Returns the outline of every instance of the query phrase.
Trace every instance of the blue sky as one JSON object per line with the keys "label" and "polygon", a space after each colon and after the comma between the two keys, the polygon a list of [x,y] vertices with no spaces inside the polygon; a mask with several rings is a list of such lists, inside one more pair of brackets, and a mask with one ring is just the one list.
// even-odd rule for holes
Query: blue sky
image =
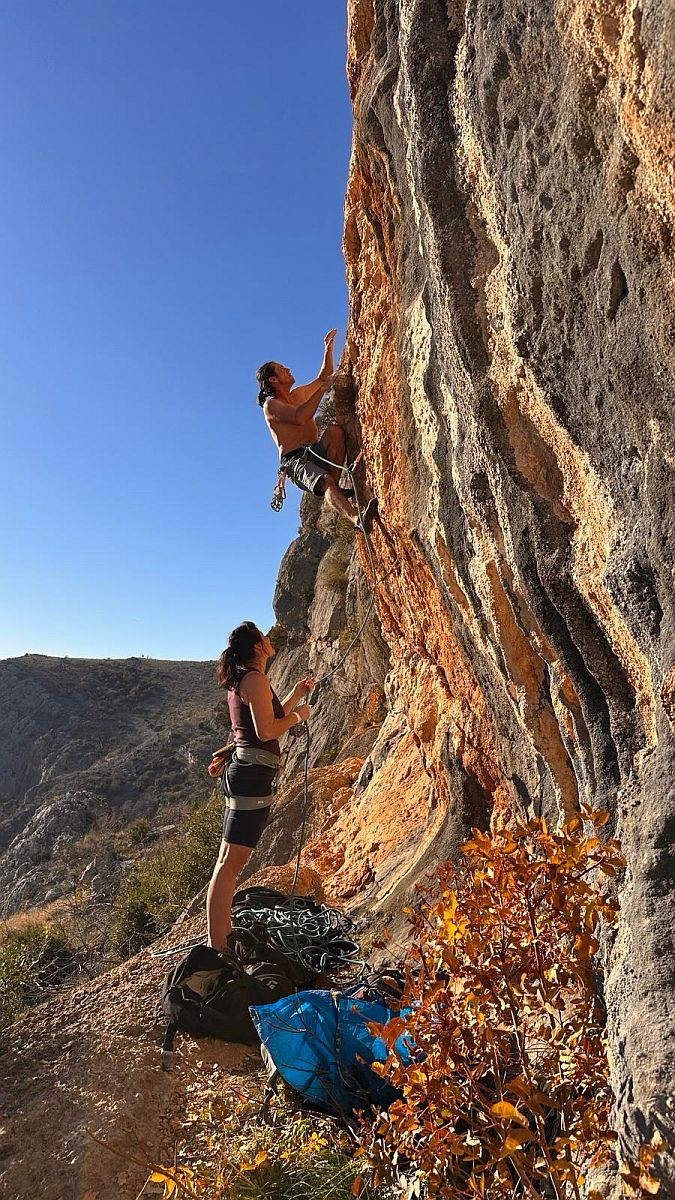
{"label": "blue sky", "polygon": [[342,0],[261,0],[247,6],[218,0],[13,0],[0,8],[0,277],[0,658],[31,652],[90,657],[215,658],[233,624],[248,618],[269,626],[277,566],[298,525],[296,489],[279,516],[268,507],[278,462],[255,399],[255,368],[266,358],[282,359],[301,381],[317,373],[326,329],[338,325],[338,352],[343,343],[347,309],[340,235],[351,125],[345,76],[345,6]]}

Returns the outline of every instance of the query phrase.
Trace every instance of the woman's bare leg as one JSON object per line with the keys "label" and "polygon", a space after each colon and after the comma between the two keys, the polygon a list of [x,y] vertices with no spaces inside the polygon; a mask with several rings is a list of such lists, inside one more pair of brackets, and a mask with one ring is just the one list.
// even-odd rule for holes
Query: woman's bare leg
{"label": "woman's bare leg", "polygon": [[208,945],[219,951],[225,948],[227,936],[232,931],[231,908],[237,878],[252,853],[252,848],[233,844],[222,841],[214,870],[207,891],[206,907],[208,938]]}

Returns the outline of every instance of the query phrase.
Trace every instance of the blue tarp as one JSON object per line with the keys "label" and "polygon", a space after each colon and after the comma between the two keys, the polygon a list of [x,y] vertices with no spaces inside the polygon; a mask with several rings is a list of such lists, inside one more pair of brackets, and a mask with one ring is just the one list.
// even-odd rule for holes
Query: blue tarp
{"label": "blue tarp", "polygon": [[[389,1082],[381,1078],[369,1068],[372,1063],[385,1061],[387,1054],[384,1042],[367,1030],[368,1023],[386,1024],[396,1014],[383,1004],[363,1001],[333,992],[316,990],[287,996],[270,1005],[251,1007],[250,1012],[261,1039],[283,1080],[317,1107],[329,1113],[346,1113],[373,1105],[379,1108],[387,1107],[399,1095]],[[410,1062],[410,1047],[403,1035],[397,1039],[396,1049],[403,1062]]]}

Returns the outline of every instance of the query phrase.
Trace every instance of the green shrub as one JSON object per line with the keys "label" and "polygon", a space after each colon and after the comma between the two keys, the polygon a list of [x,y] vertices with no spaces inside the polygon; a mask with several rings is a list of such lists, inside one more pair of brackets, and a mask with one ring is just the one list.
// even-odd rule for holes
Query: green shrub
{"label": "green shrub", "polygon": [[281,624],[277,622],[271,628],[267,634],[277,654],[281,652],[286,647],[288,640],[288,634],[286,630]]}
{"label": "green shrub", "polygon": [[[321,562],[318,577],[318,582],[325,586],[340,590],[346,585],[351,561],[354,553],[353,530],[351,523],[345,522],[338,522],[337,536]],[[343,524],[347,529],[347,537],[343,536],[342,531]]]}
{"label": "green shrub", "polygon": [[325,767],[334,763],[339,751],[339,746],[334,744],[325,749],[319,758],[316,764],[317,767]]}
{"label": "green shrub", "polygon": [[43,999],[48,989],[59,985],[75,966],[75,957],[64,933],[56,928],[35,922],[19,929],[6,932],[0,946],[0,1025],[6,1025],[14,1020],[27,1008]]}
{"label": "green shrub", "polygon": [[143,818],[137,818],[128,825],[122,832],[120,836],[120,843],[123,848],[134,848],[144,844],[149,840],[152,832],[152,828],[150,822]]}
{"label": "green shrub", "polygon": [[215,796],[205,804],[194,807],[188,815],[183,833],[149,854],[132,868],[114,901],[111,922],[111,935],[114,948],[126,958],[150,943],[171,926],[186,904],[207,884],[212,872],[221,837],[222,821],[222,802]]}

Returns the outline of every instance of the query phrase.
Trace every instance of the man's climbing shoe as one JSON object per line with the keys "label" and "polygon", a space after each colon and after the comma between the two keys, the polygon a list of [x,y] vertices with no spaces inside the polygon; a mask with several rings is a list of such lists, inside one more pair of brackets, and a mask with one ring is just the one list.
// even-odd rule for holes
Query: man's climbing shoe
{"label": "man's climbing shoe", "polygon": [[355,496],[355,491],[351,488],[339,488],[345,498],[349,500],[353,500]]}
{"label": "man's climbing shoe", "polygon": [[378,502],[376,497],[372,497],[363,510],[361,516],[361,520],[357,523],[356,528],[365,534],[369,534],[372,527],[372,523],[378,509]]}

